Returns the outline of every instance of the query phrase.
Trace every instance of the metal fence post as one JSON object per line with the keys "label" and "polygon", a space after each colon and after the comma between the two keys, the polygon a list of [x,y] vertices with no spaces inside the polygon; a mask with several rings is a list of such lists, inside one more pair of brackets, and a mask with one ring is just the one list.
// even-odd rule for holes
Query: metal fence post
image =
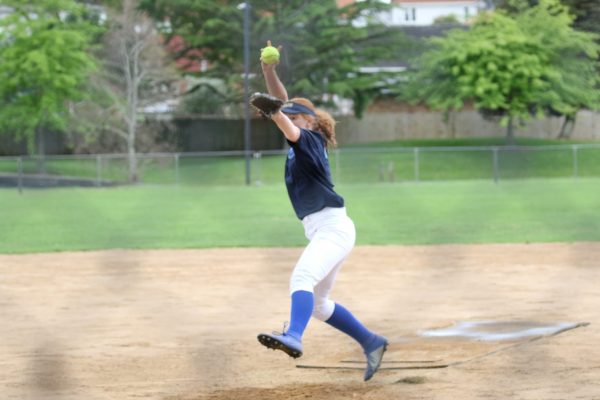
{"label": "metal fence post", "polygon": [[262,184],[262,178],[263,180],[262,173],[262,153],[258,151],[253,153],[253,159],[256,160],[254,164],[255,166],[255,173],[254,184],[258,186]]}
{"label": "metal fence post", "polygon": [[341,182],[341,176],[340,157],[340,149],[335,149],[334,152],[335,156],[336,176],[336,184],[340,184]]}
{"label": "metal fence post", "polygon": [[573,177],[576,178],[578,177],[578,146],[576,145],[572,145],[573,161]]}
{"label": "metal fence post", "polygon": [[175,153],[174,155],[175,173],[175,183],[178,184],[180,183],[180,179],[179,162],[179,153]]}
{"label": "metal fence post", "polygon": [[498,149],[499,148],[495,147],[493,149],[493,177],[494,183],[497,183],[498,181]]}
{"label": "metal fence post", "polygon": [[391,161],[389,161],[387,168],[389,180],[391,182],[395,182],[395,164],[393,160]]}
{"label": "metal fence post", "polygon": [[420,169],[419,152],[419,148],[414,148],[413,152],[414,156],[414,181],[419,182],[420,178]]}
{"label": "metal fence post", "polygon": [[101,186],[102,174],[102,163],[101,156],[99,155],[97,155],[96,160],[96,186]]}
{"label": "metal fence post", "polygon": [[22,194],[22,188],[23,184],[22,183],[23,167],[22,158],[20,157],[17,158],[18,179],[18,188],[19,194]]}

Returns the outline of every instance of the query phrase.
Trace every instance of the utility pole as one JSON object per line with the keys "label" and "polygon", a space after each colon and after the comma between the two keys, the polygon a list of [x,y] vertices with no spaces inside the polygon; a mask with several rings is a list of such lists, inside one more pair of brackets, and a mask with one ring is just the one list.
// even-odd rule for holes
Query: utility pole
{"label": "utility pole", "polygon": [[250,10],[251,6],[249,0],[240,5],[244,11],[243,35],[244,37],[244,86],[245,96],[244,94],[245,108],[244,135],[244,146],[246,173],[246,184],[250,186],[251,180],[251,173],[250,169],[251,155],[251,132],[250,115],[249,96],[250,98],[249,87],[250,43]]}

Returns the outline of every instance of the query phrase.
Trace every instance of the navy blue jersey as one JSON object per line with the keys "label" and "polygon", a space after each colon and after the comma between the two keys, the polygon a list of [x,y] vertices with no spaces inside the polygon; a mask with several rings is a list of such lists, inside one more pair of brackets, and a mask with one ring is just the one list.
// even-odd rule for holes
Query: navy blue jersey
{"label": "navy blue jersey", "polygon": [[299,140],[295,143],[288,141],[291,147],[289,151],[285,167],[285,177],[286,185],[290,199],[297,217],[301,219],[310,214],[321,210],[326,207],[333,207],[338,208],[344,206],[344,199],[333,190],[334,186],[332,182],[325,141],[322,135],[317,132],[301,129]]}

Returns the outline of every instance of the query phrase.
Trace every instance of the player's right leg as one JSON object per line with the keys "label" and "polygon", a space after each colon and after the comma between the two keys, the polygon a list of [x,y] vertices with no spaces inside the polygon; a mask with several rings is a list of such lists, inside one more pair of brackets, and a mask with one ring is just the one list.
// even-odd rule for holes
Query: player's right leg
{"label": "player's right leg", "polygon": [[365,381],[370,380],[380,366],[384,354],[387,348],[388,342],[386,338],[371,331],[364,325],[348,310],[340,304],[335,303],[333,313],[325,322],[355,339],[361,346],[366,357],[367,363],[364,376]]}
{"label": "player's right leg", "polygon": [[365,381],[369,380],[379,368],[388,344],[387,339],[369,330],[348,310],[340,304],[334,302],[328,297],[333,285],[335,278],[343,260],[330,273],[327,277],[314,287],[314,304],[313,317],[325,322],[355,339],[362,347],[366,357],[367,363],[364,378]]}

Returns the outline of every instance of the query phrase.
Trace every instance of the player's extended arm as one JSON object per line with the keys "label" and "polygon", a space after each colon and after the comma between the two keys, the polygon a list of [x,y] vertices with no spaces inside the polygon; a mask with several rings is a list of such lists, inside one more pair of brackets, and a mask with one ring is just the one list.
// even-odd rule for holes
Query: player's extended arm
{"label": "player's extended arm", "polygon": [[297,142],[300,136],[300,129],[291,122],[287,115],[280,111],[275,112],[271,118],[289,141],[294,143]]}
{"label": "player's extended arm", "polygon": [[[279,78],[277,74],[276,68],[279,62],[272,64],[267,64],[261,61],[261,65],[268,93],[284,101],[288,101],[288,96],[287,91],[285,87]],[[271,42],[270,39],[267,43],[267,46],[271,46]],[[279,46],[279,50],[281,51],[281,46]]]}

